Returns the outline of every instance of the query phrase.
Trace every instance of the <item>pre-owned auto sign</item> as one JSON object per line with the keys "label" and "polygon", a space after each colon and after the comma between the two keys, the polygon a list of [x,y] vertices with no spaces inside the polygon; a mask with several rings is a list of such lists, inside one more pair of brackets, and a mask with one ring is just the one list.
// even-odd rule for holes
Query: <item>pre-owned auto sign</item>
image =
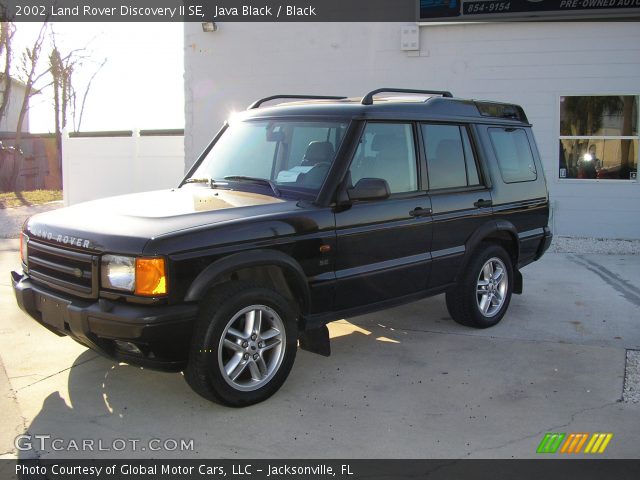
{"label": "pre-owned auto sign", "polygon": [[419,0],[419,15],[421,20],[438,19],[448,18],[458,20],[501,18],[508,20],[542,17],[547,18],[553,17],[560,18],[611,17],[632,16],[640,14],[640,0]]}

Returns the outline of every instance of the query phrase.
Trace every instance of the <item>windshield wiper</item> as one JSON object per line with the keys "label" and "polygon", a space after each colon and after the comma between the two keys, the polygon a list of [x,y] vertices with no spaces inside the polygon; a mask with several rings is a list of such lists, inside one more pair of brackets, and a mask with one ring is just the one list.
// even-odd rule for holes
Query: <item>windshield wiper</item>
{"label": "windshield wiper", "polygon": [[208,184],[210,188],[215,189],[229,189],[227,183],[215,180],[211,178],[206,178],[190,178],[184,181],[185,184],[200,183],[204,183]]}
{"label": "windshield wiper", "polygon": [[272,190],[276,197],[281,197],[281,192],[273,181],[261,178],[256,177],[244,176],[225,176],[224,179],[225,180],[240,182],[254,183],[269,186]]}
{"label": "windshield wiper", "polygon": [[188,184],[193,183],[210,183],[212,179],[208,178],[188,178],[190,179],[186,179],[184,183]]}

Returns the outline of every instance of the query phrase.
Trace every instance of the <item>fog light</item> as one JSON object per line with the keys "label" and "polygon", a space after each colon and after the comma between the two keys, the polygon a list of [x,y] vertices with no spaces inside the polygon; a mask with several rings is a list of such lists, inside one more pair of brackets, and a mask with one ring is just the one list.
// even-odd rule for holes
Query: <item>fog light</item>
{"label": "fog light", "polygon": [[134,343],[117,340],[114,340],[115,344],[118,349],[127,353],[135,354],[138,355],[142,355],[142,352]]}

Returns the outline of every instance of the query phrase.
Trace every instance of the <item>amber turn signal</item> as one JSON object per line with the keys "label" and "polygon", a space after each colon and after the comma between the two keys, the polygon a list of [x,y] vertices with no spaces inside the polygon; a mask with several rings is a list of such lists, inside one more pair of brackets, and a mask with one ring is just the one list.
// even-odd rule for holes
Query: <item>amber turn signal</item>
{"label": "amber turn signal", "polygon": [[167,287],[165,266],[165,262],[163,258],[136,258],[136,264],[135,287],[135,294],[143,296],[159,296],[166,295],[167,291]]}
{"label": "amber turn signal", "polygon": [[27,265],[28,263],[27,246],[28,242],[28,238],[24,233],[20,233],[20,258],[23,264]]}

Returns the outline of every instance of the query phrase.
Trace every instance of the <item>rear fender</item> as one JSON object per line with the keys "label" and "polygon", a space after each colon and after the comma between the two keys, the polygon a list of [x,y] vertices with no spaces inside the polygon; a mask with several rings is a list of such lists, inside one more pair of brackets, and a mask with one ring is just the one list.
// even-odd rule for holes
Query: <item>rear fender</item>
{"label": "rear fender", "polygon": [[480,244],[483,242],[492,241],[507,246],[509,251],[514,269],[514,293],[519,294],[523,292],[523,279],[521,274],[517,267],[520,250],[519,239],[516,228],[512,223],[505,220],[487,222],[474,231],[465,244],[465,255],[462,270],[466,267]]}

